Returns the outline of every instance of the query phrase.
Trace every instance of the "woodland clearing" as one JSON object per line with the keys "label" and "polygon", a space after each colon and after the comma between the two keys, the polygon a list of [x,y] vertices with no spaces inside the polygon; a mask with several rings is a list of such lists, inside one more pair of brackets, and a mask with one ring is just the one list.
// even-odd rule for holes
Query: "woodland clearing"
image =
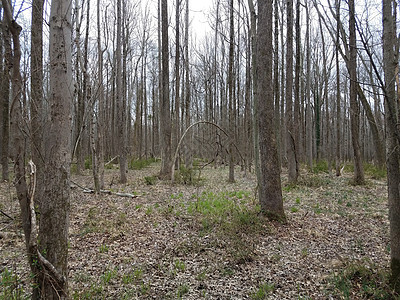
{"label": "woodland clearing", "polygon": [[[98,195],[86,193],[78,186],[73,186],[71,196],[69,266],[69,286],[71,299],[343,299],[395,299],[387,284],[387,275],[389,271],[389,229],[386,179],[369,178],[365,186],[351,186],[351,172],[339,177],[322,172],[316,174],[303,171],[299,186],[288,186],[283,175],[283,193],[287,224],[270,222],[261,215],[256,199],[256,183],[254,175],[236,170],[236,183],[227,183],[228,168],[205,167],[194,177],[196,182],[190,185],[160,181],[155,177],[160,167],[158,162],[142,169],[128,171],[128,184],[119,184],[117,166],[106,170],[105,177],[106,188],[114,192],[131,193],[135,197],[122,197],[111,194]],[[23,299],[29,295],[29,274],[22,231],[18,218],[19,208],[13,185],[1,182],[0,195],[0,209],[15,220],[0,214],[0,299]],[[86,170],[84,175],[73,175],[72,180],[82,187],[92,187],[91,170]]]}

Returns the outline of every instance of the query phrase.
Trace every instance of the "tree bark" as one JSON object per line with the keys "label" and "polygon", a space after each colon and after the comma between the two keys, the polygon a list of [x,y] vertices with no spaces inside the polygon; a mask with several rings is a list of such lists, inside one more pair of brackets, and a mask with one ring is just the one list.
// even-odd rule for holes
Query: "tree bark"
{"label": "tree bark", "polygon": [[233,92],[235,82],[234,81],[233,71],[234,57],[234,24],[233,11],[234,9],[233,4],[233,0],[230,0],[230,4],[229,8],[230,14],[229,21],[230,19],[229,50],[229,54],[228,77],[228,92],[229,104],[228,102],[229,110],[229,133],[230,137],[229,146],[229,175],[228,182],[235,182],[234,175],[234,138],[235,134],[234,115],[234,90]]}
{"label": "tree bark", "polygon": [[61,275],[62,280],[57,279],[52,276],[46,275],[44,281],[40,283],[45,299],[68,299],[68,285],[67,281],[68,271],[67,265],[68,251],[68,238],[70,197],[70,173],[71,129],[72,81],[71,58],[71,6],[69,0],[52,0],[50,16],[50,77],[49,112],[50,120],[44,142],[45,156],[45,180],[46,184],[40,219],[39,246],[40,251]]}
{"label": "tree bark", "polygon": [[359,134],[359,119],[360,109],[359,104],[357,100],[357,57],[356,40],[355,17],[355,7],[354,0],[348,0],[349,12],[349,40],[350,58],[348,66],[349,67],[350,83],[350,112],[351,130],[353,150],[354,160],[354,184],[364,184],[364,172],[362,162],[362,158],[360,149]]}
{"label": "tree bark", "polygon": [[168,27],[168,5],[167,0],[161,0],[161,27],[162,68],[160,71],[162,74],[162,86],[160,106],[160,122],[161,144],[161,164],[160,177],[166,179],[170,179],[171,175],[171,159],[172,161],[171,152],[171,114],[170,110],[169,87],[169,70]]}
{"label": "tree bark", "polygon": [[258,108],[259,128],[260,166],[259,199],[262,211],[271,219],[285,220],[281,187],[280,170],[276,142],[274,118],[274,97],[272,81],[272,72],[273,58],[271,54],[273,52],[272,39],[273,17],[272,19],[273,1],[271,0],[259,2],[259,14],[257,36],[257,74],[259,102]]}
{"label": "tree bark", "polygon": [[339,56],[339,24],[340,4],[340,0],[335,0],[336,7],[337,21],[336,44],[335,50],[336,68],[336,141],[335,162],[336,176],[340,176],[340,160],[341,154],[340,156],[341,134],[341,106],[340,83],[340,79]]}
{"label": "tree bark", "polygon": [[293,50],[293,0],[287,0],[287,36],[286,43],[287,41],[286,62],[286,129],[287,156],[288,164],[288,179],[290,184],[297,184],[298,175],[296,151],[295,136],[293,118]]}
{"label": "tree bark", "polygon": [[2,91],[1,101],[2,111],[2,152],[1,150],[2,180],[7,182],[9,179],[9,158],[10,150],[9,146],[10,138],[10,116],[9,112],[10,108],[9,102],[10,90],[10,77],[11,59],[12,61],[11,52],[11,39],[7,24],[5,19],[3,17],[2,28],[2,38],[4,49],[4,65],[2,70],[0,70],[2,73],[1,89]]}
{"label": "tree bark", "polygon": [[120,183],[127,183],[127,164],[126,141],[126,122],[125,124],[126,107],[124,99],[123,75],[122,64],[122,31],[123,27],[122,16],[122,0],[117,0],[117,29],[116,54],[116,99],[117,113],[120,115],[117,119],[117,128],[119,144],[119,156],[120,178]]}
{"label": "tree bark", "polygon": [[396,21],[393,16],[393,1],[389,0],[383,0],[383,56],[385,79],[385,111],[387,159],[388,198],[389,204],[390,236],[391,264],[391,280],[396,292],[400,292],[400,221],[399,217],[400,213],[400,169],[399,160],[400,158],[399,141],[397,137],[399,133],[398,121],[399,109],[397,101],[395,86],[395,81],[397,61],[394,51],[396,43],[396,34],[394,28],[394,24]]}

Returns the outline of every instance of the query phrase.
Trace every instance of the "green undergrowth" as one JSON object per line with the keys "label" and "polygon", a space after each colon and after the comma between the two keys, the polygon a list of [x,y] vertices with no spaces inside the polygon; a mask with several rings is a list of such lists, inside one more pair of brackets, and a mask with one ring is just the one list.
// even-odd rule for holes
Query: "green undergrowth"
{"label": "green undergrowth", "polygon": [[354,299],[355,294],[361,299],[400,299],[400,296],[395,294],[389,283],[389,271],[373,264],[371,261],[366,260],[364,261],[350,262],[341,269],[333,273],[328,280],[330,288],[329,291],[332,295],[341,299]]}
{"label": "green undergrowth", "polygon": [[224,241],[223,245],[228,251],[231,259],[236,263],[242,263],[252,260],[252,253],[250,245],[247,243],[246,236],[252,236],[265,231],[266,220],[260,212],[260,207],[254,204],[249,192],[242,191],[232,192],[219,192],[205,191],[199,195],[193,197],[195,201],[189,203],[186,209],[188,214],[195,217],[198,225],[200,236],[215,235],[217,239]]}
{"label": "green undergrowth", "polygon": [[129,169],[134,170],[140,170],[146,167],[147,167],[153,163],[154,163],[158,160],[155,158],[148,158],[146,159],[132,159],[130,160],[128,165]]}
{"label": "green undergrowth", "polygon": [[19,276],[12,271],[6,268],[1,271],[0,276],[0,300],[14,300],[29,299],[24,293],[23,284]]}

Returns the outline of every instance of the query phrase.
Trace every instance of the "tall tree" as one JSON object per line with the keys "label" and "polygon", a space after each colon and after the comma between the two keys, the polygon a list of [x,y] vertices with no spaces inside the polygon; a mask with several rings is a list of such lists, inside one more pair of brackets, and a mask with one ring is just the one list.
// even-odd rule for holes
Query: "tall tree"
{"label": "tall tree", "polygon": [[[180,108],[180,4],[181,0],[176,0],[175,32],[176,37],[175,46],[175,111],[175,118],[174,122],[175,130],[175,145],[174,143],[175,149],[178,144],[180,137],[180,112],[179,114]],[[179,158],[176,162],[176,168],[179,168]]]}
{"label": "tall tree", "polygon": [[[306,70],[306,102],[307,100],[306,107],[306,147],[305,145],[306,150],[307,164],[311,171],[313,164],[313,143],[312,134],[313,130],[311,96],[311,64],[310,29],[310,22],[306,22],[306,61],[307,65]],[[309,6],[306,0],[306,19],[309,20],[310,18]]]}
{"label": "tall tree", "polygon": [[234,182],[234,138],[235,134],[234,115],[234,93],[233,89],[235,84],[233,72],[234,58],[234,19],[233,15],[234,9],[233,4],[233,0],[230,0],[229,11],[230,16],[229,17],[230,24],[229,37],[229,53],[228,76],[228,98],[229,104],[228,102],[229,110],[229,133],[230,137],[229,146],[229,175],[228,182]]}
{"label": "tall tree", "polygon": [[272,72],[273,58],[271,54],[273,51],[272,40],[273,16],[272,18],[273,4],[273,0],[259,1],[258,8],[259,12],[257,36],[257,73],[258,89],[257,93],[259,98],[258,112],[259,124],[260,173],[259,192],[259,199],[262,210],[270,218],[281,220],[285,220],[285,216],[283,208],[283,203],[281,186],[280,171],[276,142],[274,118],[274,97],[272,81]]}
{"label": "tall tree", "polygon": [[348,68],[350,79],[350,111],[351,131],[352,141],[354,160],[354,184],[364,184],[364,173],[360,148],[359,133],[359,121],[360,107],[359,103],[357,99],[357,57],[356,38],[355,17],[355,5],[354,0],[348,0],[349,14],[349,40],[350,58]]}
{"label": "tall tree", "polygon": [[340,83],[340,79],[339,56],[340,34],[339,32],[340,28],[339,24],[340,6],[340,0],[335,0],[337,20],[336,37],[335,57],[336,61],[336,147],[335,162],[336,176],[340,176],[340,156],[341,134],[341,123],[340,119],[341,113],[341,106]]}
{"label": "tall tree", "polygon": [[400,192],[400,167],[399,163],[400,155],[400,133],[398,128],[399,108],[396,95],[395,84],[396,71],[398,58],[394,51],[397,44],[395,26],[396,19],[394,17],[395,9],[394,1],[390,0],[383,0],[383,54],[385,85],[385,115],[387,146],[387,171],[388,187],[389,215],[390,225],[391,275],[392,283],[398,293],[400,290]]}
{"label": "tall tree", "polygon": [[287,150],[288,172],[288,179],[291,184],[296,184],[298,176],[298,166],[296,154],[296,148],[294,131],[293,114],[293,0],[287,0],[287,41],[286,48],[287,46],[286,57],[286,92],[285,96],[286,100],[286,136]]}
{"label": "tall tree", "polygon": [[117,0],[117,24],[116,31],[117,29],[116,44],[116,100],[117,113],[120,115],[117,119],[117,127],[119,146],[119,155],[120,177],[120,183],[127,183],[127,164],[126,141],[126,125],[125,121],[126,107],[125,102],[123,82],[122,49],[122,31],[123,27],[122,12],[122,0]]}
{"label": "tall tree", "polygon": [[161,83],[162,87],[160,103],[160,115],[161,153],[161,157],[162,161],[161,164],[160,177],[162,178],[169,179],[171,175],[171,165],[172,161],[171,150],[171,114],[170,110],[169,87],[169,70],[168,27],[168,4],[167,0],[161,0],[161,51],[162,69],[160,70],[161,74]]}
{"label": "tall tree", "polygon": [[[42,201],[39,238],[40,242],[39,249],[55,269],[45,271],[49,273],[40,284],[45,299],[67,299],[67,278],[68,236],[70,196],[70,180],[71,122],[70,124],[72,97],[71,99],[72,82],[71,59],[71,0],[52,0],[50,16],[49,58],[51,63],[50,67],[49,122],[44,144],[45,158],[45,196]],[[53,276],[54,270],[58,276]]]}
{"label": "tall tree", "polygon": [[[33,0],[32,5],[31,45],[31,99],[30,103],[31,121],[31,143],[32,159],[36,167],[36,183],[39,187],[36,191],[36,204],[38,207],[39,211],[41,211],[42,202],[45,184],[44,179],[44,170],[45,166],[44,162],[43,135],[43,129],[45,124],[44,115],[43,82],[43,12],[44,0]],[[40,273],[40,269],[33,265],[33,275],[38,278],[38,281],[43,280],[43,274]],[[39,286],[33,285],[34,288],[32,298],[36,299],[40,298],[40,293]]]}
{"label": "tall tree", "polygon": [[2,40],[4,48],[4,63],[2,71],[1,69],[2,75],[1,87],[2,93],[1,99],[2,117],[2,141],[1,145],[2,149],[1,154],[2,176],[2,181],[9,181],[9,148],[10,122],[9,113],[10,107],[9,103],[10,89],[10,82],[11,56],[11,38],[7,23],[5,18],[3,18],[2,27]]}
{"label": "tall tree", "polygon": [[[186,6],[185,11],[186,9],[185,20],[185,56],[185,114],[185,126],[187,129],[190,125],[191,120],[190,115],[190,105],[191,101],[190,84],[190,80],[189,57],[189,0],[186,0]],[[187,169],[192,168],[192,149],[191,151],[192,144],[192,136],[190,133],[187,139],[186,138],[185,149],[186,149],[185,154],[185,164]]]}

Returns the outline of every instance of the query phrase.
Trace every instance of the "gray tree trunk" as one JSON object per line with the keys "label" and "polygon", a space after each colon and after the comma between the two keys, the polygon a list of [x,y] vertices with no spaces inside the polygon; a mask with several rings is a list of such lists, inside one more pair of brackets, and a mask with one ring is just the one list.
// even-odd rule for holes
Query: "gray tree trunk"
{"label": "gray tree trunk", "polygon": [[354,160],[354,184],[364,184],[364,173],[360,148],[359,133],[359,118],[360,110],[359,103],[357,100],[357,57],[356,40],[355,17],[355,9],[354,0],[348,0],[349,12],[349,38],[350,60],[348,65],[349,69],[350,81],[350,112],[351,130],[353,150]]}
{"label": "gray tree trunk", "polygon": [[273,17],[272,19],[273,1],[271,0],[259,2],[259,14],[257,36],[257,74],[259,102],[258,108],[259,128],[260,166],[259,199],[262,211],[270,218],[281,220],[285,220],[285,215],[283,209],[283,203],[281,186],[280,171],[276,142],[274,118],[274,97],[272,81],[272,74],[273,56],[270,54],[273,52],[272,39]]}
{"label": "gray tree trunk", "polygon": [[290,184],[296,184],[298,177],[297,160],[296,153],[295,136],[293,118],[293,50],[293,0],[287,0],[287,34],[286,45],[287,49],[286,54],[286,111],[286,137],[287,149],[288,171],[288,179]]}
{"label": "gray tree trunk", "polygon": [[171,114],[170,110],[169,87],[169,70],[168,27],[168,5],[167,0],[161,0],[161,36],[162,44],[161,42],[162,54],[162,68],[160,71],[162,74],[162,86],[160,106],[160,122],[161,156],[162,161],[161,164],[160,177],[166,179],[170,179],[171,173],[172,154],[171,153]]}
{"label": "gray tree trunk", "polygon": [[120,183],[127,183],[127,164],[126,141],[126,126],[125,121],[126,107],[124,99],[123,91],[124,91],[123,83],[122,56],[122,31],[123,27],[122,16],[122,0],[117,0],[117,17],[116,58],[116,104],[118,117],[117,118],[117,127],[119,146],[119,156],[120,178]]}
{"label": "gray tree trunk", "polygon": [[387,168],[388,190],[390,230],[391,270],[391,277],[392,283],[396,291],[400,293],[400,217],[400,167],[399,163],[400,155],[400,150],[398,122],[399,108],[397,102],[395,87],[395,80],[397,63],[396,54],[393,52],[396,44],[396,33],[394,29],[394,23],[397,21],[393,18],[394,2],[390,0],[383,0],[383,55],[385,79],[385,120],[386,126]]}
{"label": "gray tree trunk", "polygon": [[72,83],[71,58],[71,4],[69,0],[52,0],[50,18],[50,47],[49,54],[51,63],[50,67],[49,120],[44,146],[45,152],[45,178],[46,186],[41,211],[39,239],[40,243],[39,247],[42,254],[55,268],[64,280],[54,280],[53,276],[45,276],[45,280],[40,283],[45,299],[67,299],[68,289],[67,279],[68,273],[67,263],[68,251],[68,239],[70,196],[71,129]]}
{"label": "gray tree trunk", "polygon": [[234,26],[233,9],[234,11],[233,4],[233,0],[230,0],[230,4],[229,8],[230,14],[229,21],[230,19],[229,50],[228,78],[228,92],[229,104],[228,102],[229,110],[229,133],[230,137],[229,146],[229,175],[228,182],[235,182],[234,175],[234,139],[235,135],[234,114],[234,90],[233,92],[235,82],[233,74],[234,54]]}

